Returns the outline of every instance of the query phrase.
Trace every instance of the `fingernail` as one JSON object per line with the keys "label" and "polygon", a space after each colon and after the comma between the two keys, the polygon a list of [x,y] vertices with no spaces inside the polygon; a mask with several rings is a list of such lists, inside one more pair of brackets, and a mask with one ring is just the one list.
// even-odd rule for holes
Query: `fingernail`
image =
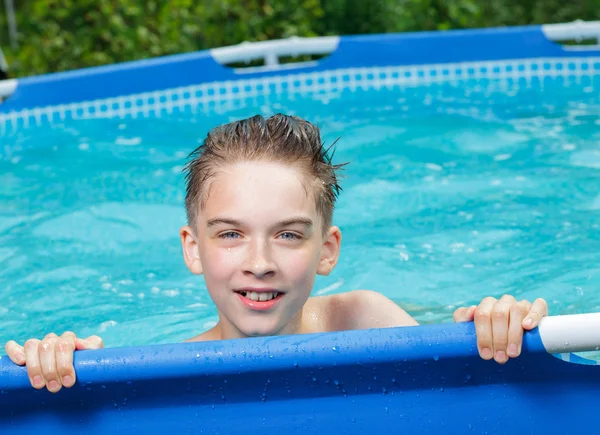
{"label": "fingernail", "polygon": [[523,325],[529,327],[533,325],[533,319],[531,317],[528,317],[524,320]]}
{"label": "fingernail", "polygon": [[25,357],[23,354],[20,353],[16,355],[16,359],[18,364],[24,364],[26,362]]}
{"label": "fingernail", "polygon": [[506,359],[506,355],[504,351],[498,351],[497,350],[495,359],[498,361],[505,361]]}
{"label": "fingernail", "polygon": [[488,348],[483,348],[481,352],[481,354],[482,358],[486,359],[490,359],[492,357],[492,353],[490,349]]}
{"label": "fingernail", "polygon": [[33,385],[35,386],[39,386],[39,387],[43,386],[43,380],[40,375],[35,375],[33,379]]}
{"label": "fingernail", "polygon": [[53,380],[48,383],[48,388],[51,390],[57,390],[60,386],[60,384],[55,380]]}
{"label": "fingernail", "polygon": [[511,356],[516,356],[518,351],[518,346],[515,344],[510,344],[508,348],[508,351]]}
{"label": "fingernail", "polygon": [[68,375],[67,375],[62,378],[63,385],[68,386],[72,386],[73,384],[73,380],[72,376]]}

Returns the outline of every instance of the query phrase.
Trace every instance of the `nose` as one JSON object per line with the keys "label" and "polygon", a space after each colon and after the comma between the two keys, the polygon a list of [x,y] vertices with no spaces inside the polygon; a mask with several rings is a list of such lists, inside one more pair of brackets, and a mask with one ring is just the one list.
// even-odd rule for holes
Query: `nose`
{"label": "nose", "polygon": [[251,242],[251,246],[246,260],[244,264],[244,273],[253,275],[258,278],[263,278],[275,274],[276,270],[276,266],[272,256],[270,248],[267,241],[259,239],[256,239]]}

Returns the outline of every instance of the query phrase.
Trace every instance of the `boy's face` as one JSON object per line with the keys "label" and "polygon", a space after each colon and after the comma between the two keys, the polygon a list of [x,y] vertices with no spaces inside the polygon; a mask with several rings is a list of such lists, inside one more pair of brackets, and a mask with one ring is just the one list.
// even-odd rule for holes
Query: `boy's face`
{"label": "boy's face", "polygon": [[321,218],[316,209],[316,202],[307,177],[297,168],[270,162],[246,162],[222,168],[208,185],[208,195],[204,208],[198,210],[196,235],[188,226],[181,229],[181,236],[186,264],[194,274],[204,274],[208,290],[219,311],[221,325],[227,336],[258,336],[300,332],[299,315],[311,292],[316,274],[328,275],[337,262],[342,234],[336,226],[323,235]]}

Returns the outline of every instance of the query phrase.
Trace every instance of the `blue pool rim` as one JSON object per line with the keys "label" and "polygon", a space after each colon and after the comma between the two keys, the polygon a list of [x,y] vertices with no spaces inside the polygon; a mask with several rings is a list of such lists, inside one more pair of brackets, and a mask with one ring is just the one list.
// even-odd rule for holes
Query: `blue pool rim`
{"label": "blue pool rim", "polygon": [[[282,337],[109,349],[79,352],[74,357],[79,380],[75,387],[55,395],[31,389],[24,368],[15,366],[5,357],[0,357],[0,432],[4,434],[46,431],[61,433],[150,433],[177,430],[183,433],[269,433],[282,428],[288,433],[351,433],[400,431],[434,433],[443,431],[505,433],[508,425],[519,423],[519,431],[556,433],[558,415],[572,431],[587,431],[599,405],[600,369],[594,362],[563,354],[564,361],[547,354],[536,331],[525,334],[524,356],[503,366],[481,360],[477,355],[473,325],[467,323]],[[559,78],[575,81],[600,75],[600,50],[570,51],[547,39],[539,26],[517,28],[342,37],[336,52],[315,64],[284,71],[238,73],[217,63],[208,51],[20,79],[15,93],[0,105],[0,137],[34,124],[59,122],[65,119],[148,116],[196,105],[209,112],[216,105],[270,93],[277,95],[296,91],[326,99],[327,93],[354,87],[416,86],[431,83],[489,79],[506,83]]]}
{"label": "blue pool rim", "polygon": [[24,367],[17,366],[5,357],[0,357],[0,426],[4,435],[49,430],[58,433],[154,433],[171,430],[187,433],[269,433],[282,428],[291,433],[362,433],[368,431],[385,434],[391,426],[399,431],[435,433],[439,431],[505,433],[507,421],[519,422],[519,433],[542,432],[555,433],[558,418],[568,422],[569,431],[585,431],[595,417],[599,403],[600,369],[597,365],[567,363],[546,353],[537,330],[525,334],[522,357],[502,365],[478,358],[474,326],[471,322],[398,328],[164,345],[75,352],[75,365],[78,377],[76,386],[53,395],[45,390],[37,391],[30,386]]}

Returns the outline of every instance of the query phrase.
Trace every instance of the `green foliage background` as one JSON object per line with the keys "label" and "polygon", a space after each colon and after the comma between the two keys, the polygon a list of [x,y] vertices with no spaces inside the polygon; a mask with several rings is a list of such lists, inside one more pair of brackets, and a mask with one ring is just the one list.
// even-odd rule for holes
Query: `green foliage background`
{"label": "green foliage background", "polygon": [[293,36],[310,36],[376,33],[535,24],[600,19],[600,0],[304,0],[81,0],[31,0],[16,2],[19,45],[18,50],[10,50],[5,10],[0,4],[0,43],[11,66],[11,77],[52,72],[203,49],[249,41],[256,41]]}

